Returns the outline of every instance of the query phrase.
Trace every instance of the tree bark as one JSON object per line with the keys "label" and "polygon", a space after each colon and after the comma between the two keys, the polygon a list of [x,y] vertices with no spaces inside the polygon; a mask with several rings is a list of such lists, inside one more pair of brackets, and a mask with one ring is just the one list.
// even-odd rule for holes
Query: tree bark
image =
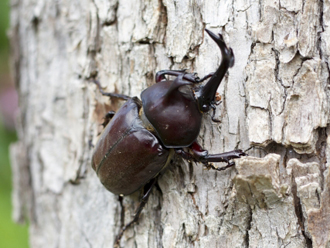
{"label": "tree bark", "polygon": [[164,69],[188,69],[202,76],[214,71],[221,61],[220,52],[212,40],[204,34],[204,27],[223,34],[227,44],[233,48],[236,60],[219,89],[222,99],[215,116],[223,121],[218,124],[212,123],[210,113],[204,117],[199,141],[211,154],[253,146],[248,157],[236,160],[236,167],[219,172],[205,170],[202,165],[177,160],[160,179],[141,215],[140,222],[125,232],[121,242],[122,247],[315,247],[330,247],[330,176],[327,162],[330,156],[329,120],[330,1],[305,0],[257,1],[232,0],[188,1],[149,0],[145,1],[113,0],[74,0],[68,1],[12,0],[11,23],[12,66],[20,101],[17,128],[20,140],[11,147],[12,164],[14,175],[13,216],[16,221],[30,220],[30,247],[112,247],[116,235],[123,224],[131,220],[143,191],[139,191],[121,201],[103,187],[91,167],[91,156],[104,114],[109,110],[117,110],[121,103],[102,96],[88,79],[97,76],[106,91],[138,96],[143,89],[153,84],[155,72]]}

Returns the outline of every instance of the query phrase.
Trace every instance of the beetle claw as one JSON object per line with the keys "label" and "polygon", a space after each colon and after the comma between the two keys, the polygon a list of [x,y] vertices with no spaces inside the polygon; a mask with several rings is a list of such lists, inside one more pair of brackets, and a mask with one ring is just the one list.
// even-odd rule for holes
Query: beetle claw
{"label": "beetle claw", "polygon": [[227,161],[227,165],[223,167],[219,167],[215,169],[218,171],[226,170],[226,169],[234,166],[235,164],[235,162],[233,161]]}
{"label": "beetle claw", "polygon": [[248,156],[248,154],[247,154],[243,151],[240,149],[236,150],[235,151],[238,159],[239,158],[242,156]]}

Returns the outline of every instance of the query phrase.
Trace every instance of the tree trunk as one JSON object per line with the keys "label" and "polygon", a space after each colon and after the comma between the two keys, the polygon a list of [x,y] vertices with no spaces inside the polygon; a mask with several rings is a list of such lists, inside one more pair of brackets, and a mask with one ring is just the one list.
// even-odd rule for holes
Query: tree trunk
{"label": "tree trunk", "polygon": [[88,79],[97,76],[106,91],[138,96],[142,90],[154,83],[155,72],[164,69],[177,69],[188,68],[202,76],[214,71],[222,60],[216,44],[203,32],[205,27],[223,34],[227,44],[233,48],[236,60],[219,89],[222,99],[215,116],[223,121],[218,124],[212,123],[210,113],[204,117],[199,142],[211,153],[219,153],[237,148],[246,149],[253,145],[248,157],[236,160],[236,167],[219,172],[205,170],[202,165],[178,160],[168,168],[154,189],[138,223],[124,233],[121,243],[122,247],[295,247],[330,247],[330,177],[327,161],[330,157],[329,122],[329,108],[330,2],[313,0],[240,1],[214,0],[207,1],[165,0],[132,1],[128,0],[74,0],[68,1],[12,0],[11,24],[12,66],[20,99],[20,110],[17,124],[19,141],[11,147],[12,163],[14,175],[13,216],[16,221],[24,221],[27,215],[30,222],[30,247],[112,247],[116,236],[123,224],[131,220],[142,194],[141,190],[119,201],[117,196],[105,190],[91,167],[91,156],[104,114],[109,110],[117,110],[120,103],[102,96]]}

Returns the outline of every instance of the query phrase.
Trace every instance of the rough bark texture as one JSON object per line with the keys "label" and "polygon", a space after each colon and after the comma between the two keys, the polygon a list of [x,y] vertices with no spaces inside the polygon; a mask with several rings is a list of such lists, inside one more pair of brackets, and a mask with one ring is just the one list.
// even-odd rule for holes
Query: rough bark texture
{"label": "rough bark texture", "polygon": [[[329,116],[330,1],[306,0],[208,0],[175,0],[91,0],[50,1],[42,0],[12,0],[11,27],[12,61],[15,78],[20,97],[20,112],[18,118],[19,141],[11,147],[14,176],[14,219],[22,222],[27,214],[30,221],[30,247],[112,247],[115,237],[122,225],[131,219],[142,192],[137,192],[120,202],[117,197],[104,189],[90,166],[90,158],[105,111],[118,108],[119,104],[102,96],[87,79],[96,75],[107,90],[138,97],[141,90],[154,83],[155,72],[162,69],[177,69],[188,68],[202,76],[215,70],[220,62],[220,53],[212,40],[203,31],[205,27],[222,34],[235,53],[236,62],[219,89],[223,101],[217,112],[217,117],[223,121],[219,124],[212,123],[210,115],[206,115],[198,141],[213,154],[238,148],[247,149],[251,144],[264,148],[250,150],[250,156],[236,161],[236,167],[222,172],[206,171],[202,165],[176,161],[160,179],[159,186],[153,192],[138,224],[126,232],[121,243],[122,247],[298,247],[330,247],[330,175],[327,162],[330,158]],[[72,183],[82,176],[78,184]]]}

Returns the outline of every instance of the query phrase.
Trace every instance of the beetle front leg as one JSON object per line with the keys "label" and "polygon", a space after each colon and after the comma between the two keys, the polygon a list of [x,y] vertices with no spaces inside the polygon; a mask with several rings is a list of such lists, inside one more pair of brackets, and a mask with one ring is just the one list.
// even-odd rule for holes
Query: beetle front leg
{"label": "beetle front leg", "polygon": [[[202,158],[201,157],[201,162],[205,164],[206,162],[207,164],[206,166],[219,171],[222,170],[224,170],[235,165],[236,164],[232,161],[231,160],[236,158],[240,158],[242,156],[246,156],[248,155],[241,150],[234,150],[228,152],[217,154],[209,154]],[[227,166],[223,167],[213,167],[215,166],[211,163],[213,162],[226,162],[227,164]]]}
{"label": "beetle front leg", "polygon": [[[192,154],[183,150],[184,149],[176,149],[175,152],[183,158],[189,161],[198,162],[200,162],[204,164],[204,165],[207,169],[211,169],[219,171],[221,171],[231,167],[235,165],[235,163],[229,159],[226,159],[222,157],[223,160],[220,161],[218,158],[217,161],[212,161],[215,162],[227,162],[227,165],[223,167],[216,167],[211,163],[209,162],[212,162],[208,160],[208,155],[202,156],[201,156],[197,158]],[[219,155],[223,155],[221,154],[216,154]]]}
{"label": "beetle front leg", "polygon": [[138,221],[141,213],[148,200],[149,197],[152,191],[152,189],[156,183],[158,179],[158,177],[154,177],[156,178],[151,179],[148,185],[148,187],[145,194],[143,196],[137,209],[136,210],[133,220],[131,221],[122,228],[121,232],[117,235],[114,246],[115,248],[120,247],[120,241],[122,237],[124,232],[132,225]]}
{"label": "beetle front leg", "polygon": [[165,75],[178,76],[182,74],[186,74],[183,77],[183,79],[187,80],[193,83],[200,83],[213,76],[214,74],[215,73],[210,73],[203,77],[204,78],[199,78],[196,73],[185,73],[186,70],[185,69],[183,70],[162,70],[157,72],[155,77],[156,83],[157,83],[163,80],[166,80]]}
{"label": "beetle front leg", "polygon": [[193,155],[187,152],[180,148],[179,149],[175,149],[175,153],[178,155],[179,155],[184,159],[189,161],[198,162],[199,162]]}
{"label": "beetle front leg", "polygon": [[163,80],[167,80],[166,79],[165,75],[178,76],[181,74],[184,74],[186,70],[185,69],[183,70],[162,70],[157,72],[155,78],[156,83],[158,83]]}
{"label": "beetle front leg", "polygon": [[132,97],[130,97],[126,95],[114,93],[104,92],[101,86],[99,81],[95,79],[92,79],[93,84],[94,83],[98,86],[99,90],[100,91],[102,95],[107,96],[114,98],[118,98],[122,100],[127,100],[131,98]]}
{"label": "beetle front leg", "polygon": [[209,74],[201,79],[198,77],[196,73],[186,73],[186,72],[185,68],[184,70],[162,70],[157,72],[155,77],[156,83],[158,83],[163,80],[167,80],[166,79],[165,75],[175,76],[179,76],[183,74],[183,79],[193,83],[199,83],[205,80],[213,75],[213,73]]}
{"label": "beetle front leg", "polygon": [[211,77],[215,74],[214,73],[210,73],[208,74],[202,78],[199,79],[199,77],[196,81],[199,83],[202,82]]}
{"label": "beetle front leg", "polygon": [[[208,167],[210,167],[213,169],[219,170],[223,170],[230,167],[234,165],[234,162],[230,160],[237,158],[239,158],[242,156],[246,156],[248,155],[241,150],[235,150],[218,154],[208,154],[208,151],[204,150],[197,142],[194,142],[190,147],[191,150],[195,159],[204,164]],[[211,164],[209,164],[213,162],[226,162],[228,165],[225,167],[216,168]]]}

